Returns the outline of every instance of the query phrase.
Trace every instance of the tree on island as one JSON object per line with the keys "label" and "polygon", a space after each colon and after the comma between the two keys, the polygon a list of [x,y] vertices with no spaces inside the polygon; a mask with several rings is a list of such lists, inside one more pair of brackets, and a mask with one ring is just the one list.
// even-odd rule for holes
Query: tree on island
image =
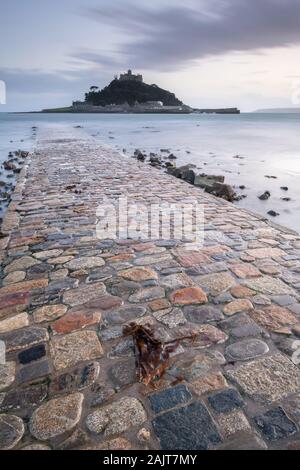
{"label": "tree on island", "polygon": [[89,92],[85,94],[85,102],[88,104],[98,106],[103,106],[113,104],[119,105],[127,103],[133,106],[136,102],[143,103],[150,101],[161,101],[164,106],[180,106],[184,104],[176,98],[175,94],[161,88],[154,84],[150,85],[143,82],[126,80],[120,80],[115,78],[110,84],[101,90],[92,86]]}

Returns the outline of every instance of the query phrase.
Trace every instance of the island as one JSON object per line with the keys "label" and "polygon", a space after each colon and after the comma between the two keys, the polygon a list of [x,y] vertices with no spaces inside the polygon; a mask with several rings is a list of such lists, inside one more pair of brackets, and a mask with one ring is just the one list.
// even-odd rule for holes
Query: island
{"label": "island", "polygon": [[114,77],[110,84],[101,90],[96,86],[91,86],[89,90],[85,95],[85,101],[73,101],[72,106],[62,108],[46,109],[41,112],[46,113],[118,113],[153,114],[157,113],[176,114],[206,113],[227,114],[238,114],[241,112],[236,108],[214,109],[199,109],[193,108],[185,104],[176,97],[175,94],[159,87],[155,84],[150,85],[145,83],[141,74],[134,74],[130,69],[125,73]]}

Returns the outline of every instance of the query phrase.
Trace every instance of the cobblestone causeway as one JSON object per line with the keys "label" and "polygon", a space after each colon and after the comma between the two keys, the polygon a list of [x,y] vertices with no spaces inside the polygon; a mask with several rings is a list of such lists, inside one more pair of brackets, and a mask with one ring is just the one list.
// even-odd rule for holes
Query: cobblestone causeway
{"label": "cobblestone causeway", "polygon": [[[300,449],[300,378],[298,361],[300,342],[300,236],[213,196],[144,163],[140,163],[96,142],[80,129],[58,127],[40,129],[35,152],[26,160],[2,227],[4,235],[0,240],[1,277],[0,298],[0,338],[6,345],[6,362],[0,365],[0,449],[275,449]],[[205,246],[193,252],[185,250],[185,242],[176,241],[101,240],[95,236],[96,208],[107,200],[115,202],[123,194],[146,206],[161,201],[178,203],[195,199],[205,207]],[[196,332],[195,342],[184,341],[173,355],[168,371],[155,389],[137,382],[132,340],[122,337],[123,324],[133,320],[142,323],[151,323],[162,340],[176,338],[191,328]]]}

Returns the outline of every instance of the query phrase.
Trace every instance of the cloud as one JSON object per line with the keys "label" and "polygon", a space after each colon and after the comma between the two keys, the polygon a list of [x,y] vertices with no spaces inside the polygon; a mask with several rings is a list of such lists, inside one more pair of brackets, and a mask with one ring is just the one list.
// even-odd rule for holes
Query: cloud
{"label": "cloud", "polygon": [[[35,94],[52,93],[73,93],[82,93],[87,90],[93,80],[99,81],[99,67],[91,66],[81,69],[71,69],[55,71],[48,71],[37,69],[0,68],[0,79],[6,83],[7,93]],[[101,72],[101,82],[105,84],[112,75],[108,72]]]}
{"label": "cloud", "polygon": [[300,43],[300,0],[216,0],[204,0],[184,6],[145,7],[139,2],[138,4],[115,0],[114,4],[107,4],[100,8],[87,9],[86,14],[101,24],[108,24],[124,35],[125,40],[118,44],[118,55],[114,54],[110,58],[94,52],[84,51],[75,54],[79,59],[105,65],[107,60],[110,66],[130,64],[132,67],[160,71],[182,68],[208,56],[217,56],[232,52],[258,52],[264,49],[289,46]]}

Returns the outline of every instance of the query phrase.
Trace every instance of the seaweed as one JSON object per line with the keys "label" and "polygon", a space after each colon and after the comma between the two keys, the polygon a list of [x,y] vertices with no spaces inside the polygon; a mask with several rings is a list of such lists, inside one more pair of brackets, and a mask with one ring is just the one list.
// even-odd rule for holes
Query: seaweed
{"label": "seaweed", "polygon": [[185,336],[164,342],[156,338],[154,328],[148,324],[142,325],[132,322],[123,327],[123,336],[133,336],[135,358],[136,362],[137,374],[138,380],[146,385],[153,385],[159,381],[160,381],[169,366],[170,354],[176,350],[182,340],[189,339],[194,341],[196,336],[195,332]]}

